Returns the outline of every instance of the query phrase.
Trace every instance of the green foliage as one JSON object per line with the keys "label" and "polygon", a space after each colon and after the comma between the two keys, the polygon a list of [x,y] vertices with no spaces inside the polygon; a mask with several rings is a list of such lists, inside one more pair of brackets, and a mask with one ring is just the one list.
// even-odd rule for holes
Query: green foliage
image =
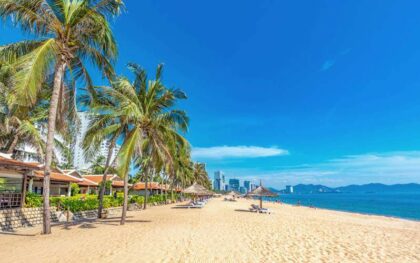
{"label": "green foliage", "polygon": [[71,195],[74,196],[80,193],[80,188],[78,184],[76,183],[71,183]]}
{"label": "green foliage", "polygon": [[42,199],[42,197],[43,196],[32,193],[27,193],[25,200],[25,207],[31,208],[40,207],[41,207],[43,202]]}
{"label": "green foliage", "polygon": [[149,202],[147,203],[161,203],[165,202],[166,198],[164,195],[151,195],[153,196],[149,196],[147,201]]}
{"label": "green foliage", "polygon": [[124,198],[122,197],[113,198],[112,196],[104,196],[103,205],[104,208],[117,207],[122,206],[124,201]]}
{"label": "green foliage", "polygon": [[[99,205],[98,195],[84,195],[80,194],[75,196],[67,197],[50,197],[50,205],[57,207],[58,210],[69,210],[72,212],[77,212],[97,209]],[[43,196],[32,193],[28,193],[26,197],[26,207],[34,208],[35,207],[41,207],[43,202],[41,197]],[[124,198],[121,195],[116,198],[111,196],[104,196],[104,208],[119,207],[123,205]]]}
{"label": "green foliage", "polygon": [[135,195],[130,198],[130,203],[137,203],[139,205],[143,205],[144,203],[144,196]]}

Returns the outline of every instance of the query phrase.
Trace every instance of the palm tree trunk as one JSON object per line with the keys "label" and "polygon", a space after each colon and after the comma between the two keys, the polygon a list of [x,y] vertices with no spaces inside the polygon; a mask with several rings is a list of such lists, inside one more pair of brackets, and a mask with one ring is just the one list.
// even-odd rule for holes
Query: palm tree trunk
{"label": "palm tree trunk", "polygon": [[57,63],[55,72],[54,81],[54,85],[52,94],[50,102],[49,114],[48,119],[48,129],[46,147],[45,168],[44,172],[43,189],[43,234],[51,234],[51,228],[50,209],[49,205],[50,185],[50,178],[51,166],[53,155],[54,140],[56,119],[58,105],[58,101],[64,75],[65,67],[65,62],[62,57]]}
{"label": "palm tree trunk", "polygon": [[147,207],[148,191],[148,169],[146,168],[145,186],[145,190],[144,203],[144,209],[148,208]]}
{"label": "palm tree trunk", "polygon": [[174,193],[173,189],[174,183],[174,179],[172,179],[171,186],[171,201],[174,202]]}
{"label": "palm tree trunk", "polygon": [[98,218],[102,218],[103,202],[103,200],[105,192],[105,186],[107,177],[107,173],[108,173],[112,157],[112,153],[115,146],[116,141],[116,137],[115,137],[113,138],[112,139],[108,150],[108,154],[105,166],[105,170],[102,179],[102,187],[100,188],[99,199],[98,214]]}
{"label": "palm tree trunk", "polygon": [[17,136],[19,135],[15,135],[12,142],[9,147],[7,151],[7,154],[13,154],[14,151],[17,145],[19,137]]}
{"label": "palm tree trunk", "polygon": [[126,220],[126,216],[128,204],[128,174],[126,174],[124,178],[124,199],[122,213],[120,224],[120,225],[124,225]]}

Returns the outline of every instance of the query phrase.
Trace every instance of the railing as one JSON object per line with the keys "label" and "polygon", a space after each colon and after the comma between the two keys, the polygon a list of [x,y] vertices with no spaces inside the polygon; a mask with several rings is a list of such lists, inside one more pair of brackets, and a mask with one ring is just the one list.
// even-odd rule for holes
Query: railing
{"label": "railing", "polygon": [[5,209],[19,207],[21,206],[22,196],[22,194],[20,193],[1,193],[0,191],[0,209]]}

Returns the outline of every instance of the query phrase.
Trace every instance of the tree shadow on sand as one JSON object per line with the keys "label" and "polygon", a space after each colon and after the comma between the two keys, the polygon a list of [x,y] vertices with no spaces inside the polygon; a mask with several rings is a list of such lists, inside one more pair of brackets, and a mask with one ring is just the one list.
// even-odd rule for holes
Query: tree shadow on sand
{"label": "tree shadow on sand", "polygon": [[[116,226],[120,226],[120,218],[118,217],[111,217],[113,218],[101,219],[86,219],[79,221],[75,222],[65,223],[63,224],[62,229],[69,230],[76,227],[83,229],[92,229],[97,228],[97,225],[105,225]],[[129,218],[133,218],[132,216],[128,216],[125,222],[126,224],[135,223],[149,223],[153,221],[147,220],[134,220]]]}

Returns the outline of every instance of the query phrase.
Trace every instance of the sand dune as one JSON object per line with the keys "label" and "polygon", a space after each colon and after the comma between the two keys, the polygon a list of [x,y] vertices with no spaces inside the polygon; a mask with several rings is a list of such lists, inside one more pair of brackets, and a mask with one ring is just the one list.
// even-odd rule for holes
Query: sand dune
{"label": "sand dune", "polygon": [[220,199],[213,199],[204,209],[174,209],[170,206],[153,207],[145,211],[129,212],[128,224],[120,227],[118,218],[69,226],[57,226],[53,228],[53,236],[39,236],[40,228],[31,229],[12,234],[0,234],[0,262],[166,262],[420,262],[420,222],[389,218],[274,204],[267,204],[274,213],[270,215],[252,213],[245,211],[252,202],[247,200],[240,200],[236,202],[225,202]]}

